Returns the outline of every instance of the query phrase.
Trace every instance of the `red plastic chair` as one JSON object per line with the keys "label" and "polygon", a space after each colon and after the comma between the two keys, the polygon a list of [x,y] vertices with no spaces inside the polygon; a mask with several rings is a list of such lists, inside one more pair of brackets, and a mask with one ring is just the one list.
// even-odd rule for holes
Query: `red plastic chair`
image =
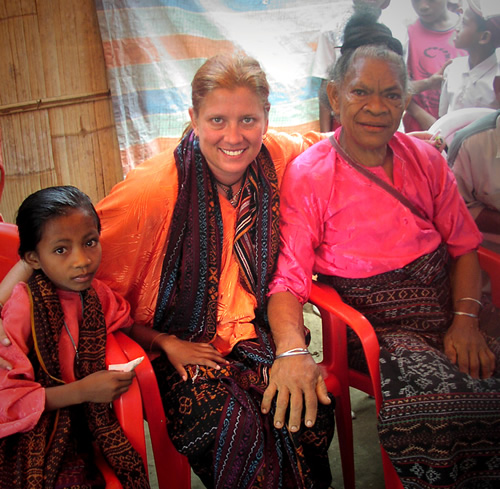
{"label": "red plastic chair", "polygon": [[148,423],[150,435],[155,461],[156,470],[160,489],[191,489],[191,470],[187,458],[176,450],[168,436],[166,425],[166,418],[154,371],[147,355],[137,343],[120,331],[114,334],[120,349],[124,353],[129,361],[142,356],[146,358],[135,368],[136,378],[140,388],[144,410],[145,418]]}
{"label": "red plastic chair", "polygon": [[[348,388],[350,386],[367,393],[375,398],[377,415],[382,403],[382,397],[380,385],[379,360],[379,344],[372,326],[365,316],[343,302],[337,292],[332,288],[323,284],[313,283],[309,301],[319,308],[322,319],[323,349],[324,360],[321,365],[325,373],[327,386],[329,386],[329,379],[332,375],[342,386],[342,397],[338,400],[337,409],[340,403],[344,412],[350,413],[351,406]],[[500,255],[480,246],[478,253],[480,266],[490,277],[493,304],[500,308]],[[369,374],[362,373],[348,367],[347,354],[347,326],[353,329],[360,339],[367,362]],[[347,466],[354,466],[353,436],[351,419],[344,416],[344,422],[349,424],[343,432],[338,428],[339,442],[343,467],[345,457]],[[386,489],[402,489],[403,486],[385,450],[381,446],[381,451]]]}
{"label": "red plastic chair", "polygon": [[[128,391],[113,402],[113,406],[118,419],[128,438],[133,447],[137,450],[144,462],[146,470],[148,469],[147,462],[147,454],[145,438],[144,423],[140,423],[143,419],[143,408],[141,395],[139,385],[137,379],[134,379]],[[117,337],[124,333],[118,332],[107,336],[106,355],[106,366],[113,364],[123,364],[129,361],[127,357],[120,347]]]}
{"label": "red plastic chair", "polygon": [[342,345],[342,323],[332,314],[324,313],[330,309],[329,298],[322,288],[313,284],[313,289],[311,293],[310,302],[315,304],[319,308],[322,318],[323,344],[323,359],[320,365],[328,391],[336,398],[335,412],[337,433],[341,458],[344,489],[355,489],[355,476],[353,436],[348,376],[345,369],[339,367],[347,361],[346,348],[342,351],[343,355],[339,355],[341,349],[325,348],[325,345]]}
{"label": "red plastic chair", "polygon": [[[143,408],[141,395],[137,379],[134,379],[128,391],[113,402],[113,406],[119,422],[124,432],[131,444],[141,457],[145,467],[146,473],[148,473],[147,453],[143,417]],[[118,332],[107,336],[106,357],[106,366],[113,364],[120,364],[128,362],[127,357],[121,349],[115,335],[124,334]],[[108,465],[98,459],[97,464],[104,477],[106,484],[106,489],[122,489],[121,484],[115,474]]]}
{"label": "red plastic chair", "polygon": [[[0,202],[2,196],[5,184],[5,170],[3,165],[3,161],[1,149],[1,144],[2,140],[1,129],[0,132]],[[0,222],[3,222],[3,218],[1,214],[0,215]]]}
{"label": "red plastic chair", "polygon": [[[349,392],[349,386],[356,388],[375,397],[377,413],[380,409],[382,401],[380,385],[379,362],[379,344],[372,326],[368,320],[361,313],[344,303],[336,291],[332,288],[323,284],[313,283],[309,301],[318,307],[322,318],[323,350],[324,359],[321,365],[325,373],[325,382],[329,387],[329,379],[332,375],[342,383],[343,396],[337,400],[336,410],[342,405],[342,412],[349,413],[349,417],[344,416],[344,422],[346,426],[342,431],[338,425],[338,436],[344,475],[345,467],[352,468],[354,480],[354,458],[352,422],[350,417],[351,407]],[[358,372],[348,368],[347,353],[347,324],[359,336],[368,365],[369,375]],[[381,447],[382,459],[386,489],[403,489],[402,484],[385,450]],[[346,481],[344,477],[344,486]]]}
{"label": "red plastic chair", "polygon": [[482,270],[489,276],[491,287],[491,295],[493,304],[497,307],[500,307],[500,255],[490,250],[483,247],[480,247],[478,251],[479,262]]}
{"label": "red plastic chair", "polygon": [[16,225],[0,221],[0,280],[2,280],[15,263],[19,260],[18,250],[19,244],[19,239]]}

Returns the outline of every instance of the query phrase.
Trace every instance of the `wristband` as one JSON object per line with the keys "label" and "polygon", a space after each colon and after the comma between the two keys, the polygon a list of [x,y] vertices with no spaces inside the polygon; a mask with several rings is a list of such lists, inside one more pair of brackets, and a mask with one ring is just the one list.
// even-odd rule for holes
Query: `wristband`
{"label": "wristband", "polygon": [[282,353],[276,356],[275,360],[282,358],[299,355],[303,355],[310,354],[309,350],[306,348],[295,348],[290,350],[289,350]]}
{"label": "wristband", "polygon": [[464,298],[457,299],[456,303],[457,302],[464,301],[472,301],[476,303],[480,306],[481,310],[483,307],[483,305],[481,301],[477,299],[470,297],[462,297]]}
{"label": "wristband", "polygon": [[149,352],[152,352],[152,349],[156,340],[161,336],[165,335],[169,336],[168,335],[167,333],[159,333],[159,334],[155,336],[152,340],[149,348]]}
{"label": "wristband", "polygon": [[454,311],[453,313],[454,315],[465,316],[470,317],[475,319],[479,319],[479,316],[475,314],[468,313],[459,311]]}

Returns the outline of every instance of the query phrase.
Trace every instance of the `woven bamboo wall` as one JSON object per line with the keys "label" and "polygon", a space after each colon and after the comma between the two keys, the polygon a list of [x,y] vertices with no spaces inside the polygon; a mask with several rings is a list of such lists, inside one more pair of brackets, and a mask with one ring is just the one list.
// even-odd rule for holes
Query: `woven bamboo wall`
{"label": "woven bamboo wall", "polygon": [[3,160],[6,173],[5,187],[0,206],[0,211],[5,221],[14,222],[17,208],[27,195],[45,186],[69,184],[79,187],[97,203],[122,177],[122,173],[100,35],[93,0],[0,0],[0,129]]}

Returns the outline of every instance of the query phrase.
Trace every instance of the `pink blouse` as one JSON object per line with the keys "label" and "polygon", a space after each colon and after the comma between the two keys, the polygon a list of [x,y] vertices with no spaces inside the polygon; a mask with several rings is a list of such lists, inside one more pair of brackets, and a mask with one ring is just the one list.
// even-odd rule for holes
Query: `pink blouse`
{"label": "pink blouse", "polygon": [[[33,368],[27,356],[33,348],[33,341],[31,332],[30,305],[26,284],[20,283],[14,289],[10,299],[5,305],[2,312],[3,324],[7,335],[13,344],[9,347],[0,346],[0,356],[10,362],[13,367],[10,371],[0,368],[0,438],[19,432],[25,432],[35,427],[45,408],[45,389],[34,378]],[[114,293],[103,283],[96,279],[92,284],[98,294],[105,317],[108,334],[125,327],[131,326],[133,322],[130,316],[130,307],[124,299]],[[61,302],[66,323],[73,339],[78,346],[79,324],[82,319],[81,299],[79,293],[57,290]],[[73,370],[75,351],[70,338],[65,329],[62,329],[58,346],[62,380],[68,383],[76,380]]]}
{"label": "pink blouse", "polygon": [[[306,302],[309,297],[312,275],[316,273],[352,278],[368,277],[403,267],[419,257],[436,249],[441,242],[445,242],[452,257],[457,257],[478,248],[482,238],[457,189],[456,182],[443,157],[427,143],[401,133],[396,133],[389,145],[393,152],[393,184],[381,167],[369,168],[373,173],[390,183],[413,203],[428,219],[423,219],[416,216],[404,205],[386,191],[351,167],[336,153],[328,140],[321,141],[295,159],[285,173],[281,194],[281,248],[275,275],[270,285],[270,294],[288,290],[298,297],[301,302]],[[334,134],[338,139],[340,129]]]}

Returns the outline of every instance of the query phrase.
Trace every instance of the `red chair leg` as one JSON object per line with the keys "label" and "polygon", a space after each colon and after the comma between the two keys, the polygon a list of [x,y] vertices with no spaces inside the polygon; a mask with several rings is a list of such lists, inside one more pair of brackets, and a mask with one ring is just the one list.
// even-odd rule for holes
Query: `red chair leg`
{"label": "red chair leg", "polygon": [[[335,412],[337,433],[341,458],[343,480],[345,489],[355,489],[355,469],[353,435],[350,398],[347,369],[341,369],[339,365],[347,364],[346,325],[323,309],[321,301],[317,299],[315,303],[319,309],[322,316],[323,352],[323,360],[320,365],[324,374],[324,378],[329,392],[335,396],[336,402]],[[335,345],[335,348],[325,348],[325,345]]]}
{"label": "red chair leg", "polygon": [[329,392],[335,396],[336,402],[335,411],[336,427],[342,466],[342,473],[345,489],[355,489],[355,471],[354,456],[353,435],[351,411],[351,407],[349,395],[345,396],[339,395],[341,390],[338,380],[332,376],[328,376],[325,381]]}
{"label": "red chair leg", "polygon": [[[143,409],[141,395],[138,382],[134,379],[128,391],[113,402],[113,407],[119,422],[132,445],[139,454],[143,460],[147,471],[148,467],[147,462],[147,454],[143,418]],[[107,342],[106,360],[107,364],[118,364],[125,363],[129,360],[122,351],[114,335],[108,335]]]}
{"label": "red chair leg", "polygon": [[[309,300],[319,308],[322,316],[323,350],[324,359],[321,365],[326,371],[325,376],[326,382],[339,382],[339,397],[340,401],[335,408],[341,412],[336,413],[337,419],[339,442],[343,464],[344,482],[344,487],[354,487],[354,468],[352,475],[353,481],[352,486],[346,486],[350,481],[350,466],[354,467],[353,462],[348,462],[348,456],[354,461],[352,423],[350,416],[350,400],[343,403],[342,399],[349,399],[348,388],[352,386],[375,397],[376,407],[378,413],[382,403],[382,395],[380,386],[379,363],[379,345],[374,330],[366,318],[357,311],[345,304],[335,290],[325,285],[313,283]],[[346,324],[350,326],[361,340],[370,375],[363,374],[349,369],[347,355]],[[387,489],[402,489],[403,486],[385,450],[381,447],[385,484]],[[341,433],[341,424],[349,427]],[[344,444],[345,455],[341,452]],[[347,459],[344,466],[344,455]]]}

